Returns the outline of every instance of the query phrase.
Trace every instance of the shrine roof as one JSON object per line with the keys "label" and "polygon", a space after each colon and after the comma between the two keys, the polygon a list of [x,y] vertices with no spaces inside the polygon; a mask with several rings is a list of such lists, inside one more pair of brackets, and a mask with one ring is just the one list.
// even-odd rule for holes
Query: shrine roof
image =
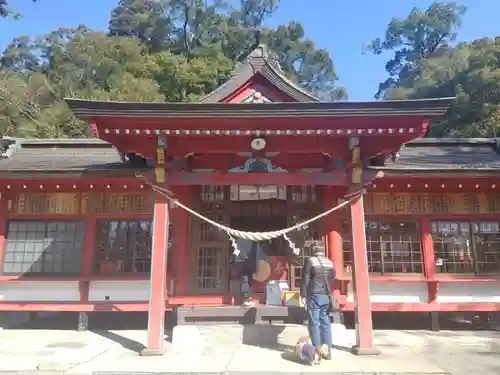
{"label": "shrine roof", "polygon": [[[122,177],[133,176],[134,171],[139,168],[121,155],[111,144],[97,139],[19,139],[6,137],[3,139],[12,141],[1,154],[0,163],[0,174],[20,173],[24,175],[28,174],[34,176],[45,173],[73,173],[77,174],[106,172],[107,177]],[[384,167],[368,167],[387,171],[386,176],[397,175],[409,175],[453,173],[468,174],[498,173],[500,169],[500,139],[493,138],[489,139],[449,139],[423,138],[408,143],[402,148],[396,161],[387,159]],[[109,171],[116,171],[116,174],[110,175]]]}
{"label": "shrine roof", "polygon": [[315,102],[320,100],[287,78],[281,69],[278,56],[265,45],[260,44],[249,53],[234,69],[229,80],[201,99],[198,103],[216,103],[221,102],[235,92],[253,77],[259,75],[266,79],[272,85],[282,92],[298,102]]}
{"label": "shrine roof", "polygon": [[94,172],[116,170],[123,171],[131,168],[129,163],[123,160],[118,151],[110,144],[97,139],[21,139],[7,138],[13,141],[3,153],[0,159],[0,172],[12,172],[29,173],[35,175],[39,173],[71,173]]}
{"label": "shrine roof", "polygon": [[424,173],[441,173],[451,172],[455,173],[460,172],[466,173],[470,171],[479,172],[500,171],[500,139],[493,138],[422,138],[408,143],[402,147],[396,160],[387,159],[384,167],[370,167],[373,168],[394,172],[398,174],[406,172],[411,173],[419,172]]}
{"label": "shrine roof", "polygon": [[67,103],[75,115],[83,119],[89,119],[102,117],[169,118],[206,118],[211,117],[222,118],[254,118],[259,117],[263,118],[296,117],[316,117],[320,116],[331,117],[362,116],[418,116],[431,117],[443,115],[456,98],[444,98],[405,100],[370,101],[360,102],[348,101],[326,102],[283,102],[232,104],[224,103],[160,103],[96,101],[66,98]]}

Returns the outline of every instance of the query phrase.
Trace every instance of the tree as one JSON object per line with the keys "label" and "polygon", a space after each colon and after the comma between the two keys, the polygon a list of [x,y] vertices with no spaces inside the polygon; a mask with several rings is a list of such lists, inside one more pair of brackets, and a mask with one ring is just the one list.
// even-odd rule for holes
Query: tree
{"label": "tree", "polygon": [[407,97],[412,98],[443,97],[456,97],[457,101],[443,119],[433,124],[431,135],[438,136],[495,137],[500,134],[500,38],[492,39],[484,38],[467,43],[463,43],[441,56],[424,61],[419,79],[414,82],[414,86],[407,91]]}
{"label": "tree", "polygon": [[[20,14],[15,12],[9,7],[8,0],[0,0],[0,18],[5,18],[11,15],[12,15],[16,18],[21,16]],[[31,1],[35,2],[38,0],[33,0]]]}
{"label": "tree", "polygon": [[6,17],[8,16],[10,12],[8,7],[7,0],[0,0],[0,17]]}
{"label": "tree", "polygon": [[157,52],[167,47],[169,36],[171,32],[169,28],[168,19],[164,16],[165,6],[163,1],[127,0],[120,0],[116,8],[112,11],[109,26],[109,34],[112,36],[122,36],[138,38],[148,45],[149,53]]}
{"label": "tree", "polygon": [[265,28],[262,23],[278,8],[279,0],[241,0],[237,8],[222,0],[121,0],[111,14],[108,32],[93,31],[84,25],[72,29],[62,28],[36,38],[22,36],[14,39],[0,57],[0,73],[4,78],[0,83],[0,121],[7,126],[8,135],[42,137],[89,137],[89,127],[74,117],[62,98],[71,97],[105,100],[136,101],[167,101],[176,102],[195,101],[212,91],[228,79],[234,67],[256,42],[256,34],[260,33],[262,43],[266,43],[278,53],[284,73],[301,86],[328,100],[346,98],[346,90],[335,86],[337,78],[332,60],[327,51],[317,48],[311,40],[306,39],[302,25],[295,21],[276,28]]}
{"label": "tree", "polygon": [[485,38],[452,46],[465,8],[455,3],[434,3],[424,13],[415,8],[405,20],[394,19],[389,25],[385,41],[375,40],[370,47],[376,54],[386,50],[394,50],[394,58],[389,61],[386,66],[391,77],[380,85],[377,97],[385,99],[411,99],[441,97],[456,97],[456,101],[446,115],[439,120],[433,121],[429,135],[441,137],[446,136],[463,137],[484,137],[499,136],[500,129],[500,38],[492,39]]}
{"label": "tree", "polygon": [[163,101],[164,97],[154,77],[158,70],[153,57],[147,54],[141,42],[132,38],[120,37],[108,37],[104,32],[93,32],[84,26],[74,29],[60,29],[41,37],[33,39],[25,38],[18,39],[9,45],[1,61],[4,74],[11,79],[5,81],[5,91],[0,90],[0,100],[6,104],[0,112],[9,118],[10,134],[16,136],[23,135],[45,137],[57,137],[64,136],[79,137],[91,135],[87,124],[74,118],[62,99],[64,97],[79,97],[92,99],[138,101]]}
{"label": "tree", "polygon": [[167,51],[155,55],[155,61],[158,66],[158,70],[156,78],[167,101],[176,102],[191,101],[195,101],[218,87],[220,83],[228,79],[235,63],[223,55],[220,51],[212,50],[212,53],[203,57],[194,57],[190,59],[182,55],[177,55]]}
{"label": "tree", "polygon": [[456,37],[456,30],[460,27],[462,18],[466,11],[466,7],[453,2],[434,2],[425,12],[415,7],[405,19],[394,18],[388,25],[384,39],[378,38],[372,41],[367,48],[377,55],[387,51],[394,51],[394,57],[386,63],[385,69],[389,74],[389,78],[380,84],[375,98],[395,98],[403,96],[406,88],[413,86],[413,82],[419,78],[423,61],[444,54],[448,51]]}
{"label": "tree", "polygon": [[[184,56],[187,60],[204,57],[213,50],[234,62],[254,44],[256,32],[260,33],[262,43],[267,43],[279,55],[283,70],[288,77],[303,87],[328,100],[337,97],[335,86],[337,79],[332,59],[326,50],[316,48],[312,41],[304,38],[305,34],[303,27],[299,22],[292,22],[274,29],[263,27],[263,23],[279,6],[279,0],[241,0],[238,8],[232,7],[222,0],[216,0],[209,3],[204,0],[163,0],[146,2],[147,6],[143,0],[122,0],[112,13],[109,28],[110,35],[124,35],[139,38],[150,46],[150,50],[155,52],[164,51]],[[223,68],[217,75],[221,78],[229,76]],[[210,62],[221,60],[210,57]]]}

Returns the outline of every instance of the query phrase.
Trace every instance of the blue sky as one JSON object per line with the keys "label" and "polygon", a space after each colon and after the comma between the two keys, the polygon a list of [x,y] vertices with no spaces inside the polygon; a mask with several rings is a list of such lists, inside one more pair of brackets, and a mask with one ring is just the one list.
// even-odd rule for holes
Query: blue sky
{"label": "blue sky", "polygon": [[[389,56],[362,55],[363,47],[377,36],[383,36],[387,25],[392,17],[405,17],[413,7],[427,8],[433,1],[429,0],[312,0],[305,1],[292,0],[281,0],[281,6],[268,23],[271,27],[293,20],[301,21],[304,25],[307,37],[315,41],[318,47],[326,48],[333,58],[339,78],[339,85],[348,87],[350,100],[371,100],[377,89],[378,83],[386,78],[384,65]],[[10,0],[11,6],[24,15],[22,20],[0,20],[0,50],[4,49],[7,44],[12,38],[22,35],[41,35],[59,27],[73,27],[83,23],[94,29],[106,29],[111,9],[117,4],[117,0],[41,0],[33,5],[32,0]],[[500,12],[500,1],[490,0],[471,0],[460,2],[469,7],[459,34],[459,41],[465,41],[483,37],[493,37],[500,34],[498,19]]]}

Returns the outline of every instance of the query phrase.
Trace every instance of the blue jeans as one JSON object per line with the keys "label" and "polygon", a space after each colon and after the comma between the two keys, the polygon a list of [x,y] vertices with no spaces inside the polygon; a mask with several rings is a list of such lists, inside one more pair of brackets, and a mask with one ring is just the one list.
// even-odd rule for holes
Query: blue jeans
{"label": "blue jeans", "polygon": [[328,294],[314,294],[307,297],[306,301],[308,318],[308,324],[309,334],[312,345],[316,347],[325,344],[330,348],[332,347],[331,324],[329,316],[330,304],[330,300]]}

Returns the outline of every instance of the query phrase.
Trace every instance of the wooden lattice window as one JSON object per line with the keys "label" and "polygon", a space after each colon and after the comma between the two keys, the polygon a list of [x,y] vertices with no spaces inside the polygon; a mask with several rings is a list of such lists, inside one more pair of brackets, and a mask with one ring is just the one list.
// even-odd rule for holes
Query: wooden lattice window
{"label": "wooden lattice window", "polygon": [[290,186],[288,188],[291,200],[291,202],[296,203],[314,203],[317,201],[316,190],[316,186]]}
{"label": "wooden lattice window", "polygon": [[[420,227],[418,221],[366,221],[365,226],[367,255],[369,272],[378,274],[403,273],[423,273],[422,243]],[[352,273],[353,261],[351,225],[348,220],[344,220],[342,227],[343,253],[344,273]]]}
{"label": "wooden lattice window", "polygon": [[472,227],[474,247],[474,254],[476,269],[476,273],[480,274],[499,273],[500,271],[500,222],[496,221],[494,222],[473,222]]}
{"label": "wooden lattice window", "polygon": [[197,275],[197,288],[203,290],[217,290],[224,281],[224,272],[223,265],[221,262],[221,257],[225,257],[220,247],[212,246],[201,246],[198,250],[197,258],[198,260],[196,273]]}
{"label": "wooden lattice window", "polygon": [[344,273],[349,275],[352,271],[353,263],[353,252],[352,237],[351,226],[347,220],[342,220],[342,241],[343,263]]}
{"label": "wooden lattice window", "polygon": [[146,220],[140,221],[102,220],[97,222],[96,240],[94,269],[96,273],[104,274],[117,273],[149,273],[151,266],[152,236],[152,221]]}
{"label": "wooden lattice window", "polygon": [[79,274],[81,270],[81,264],[85,231],[85,222],[75,221],[9,221],[8,226],[3,266],[3,274]]}
{"label": "wooden lattice window", "polygon": [[297,265],[292,265],[290,268],[291,275],[290,276],[292,289],[296,289],[300,288],[301,283],[303,275],[302,274],[303,268],[304,262],[305,264],[306,259],[312,256],[312,247],[309,246],[302,249],[299,255],[299,260]]}
{"label": "wooden lattice window", "polygon": [[470,222],[463,221],[461,222],[438,221],[432,223],[432,235],[434,246],[436,266],[436,272],[441,273],[461,274],[465,273],[484,274],[500,272],[500,222],[492,221]]}
{"label": "wooden lattice window", "polygon": [[224,202],[228,194],[227,193],[228,188],[226,186],[212,185],[205,185],[201,187],[200,194],[200,198],[201,202]]}
{"label": "wooden lattice window", "polygon": [[473,273],[474,271],[472,242],[469,222],[458,222],[441,221],[432,223],[432,237],[434,245],[435,258],[436,262],[436,272],[441,273]]}
{"label": "wooden lattice window", "polygon": [[[227,268],[229,253],[229,238],[222,231],[200,219],[196,218],[192,218],[191,225],[192,230],[191,243],[192,248],[191,265],[191,281],[190,285],[192,293],[219,293],[226,289],[228,280],[227,275]],[[229,188],[226,186],[201,186],[199,198],[200,202],[198,208],[199,212],[206,217],[218,223],[225,224],[227,219],[225,208],[226,199],[229,197]]]}
{"label": "wooden lattice window", "polygon": [[422,243],[419,225],[418,221],[366,221],[366,240],[369,272],[378,273],[423,273]]}
{"label": "wooden lattice window", "polygon": [[[292,289],[299,288],[302,280],[302,271],[305,260],[310,257],[312,248],[309,245],[313,242],[324,245],[324,231],[323,220],[318,220],[288,234],[294,244],[301,249],[299,256],[293,260],[296,260],[290,267],[290,284]],[[292,186],[288,188],[288,202],[287,206],[288,214],[288,225],[290,226],[304,221],[316,215],[322,211],[321,202],[318,198],[316,188],[311,186]]]}

